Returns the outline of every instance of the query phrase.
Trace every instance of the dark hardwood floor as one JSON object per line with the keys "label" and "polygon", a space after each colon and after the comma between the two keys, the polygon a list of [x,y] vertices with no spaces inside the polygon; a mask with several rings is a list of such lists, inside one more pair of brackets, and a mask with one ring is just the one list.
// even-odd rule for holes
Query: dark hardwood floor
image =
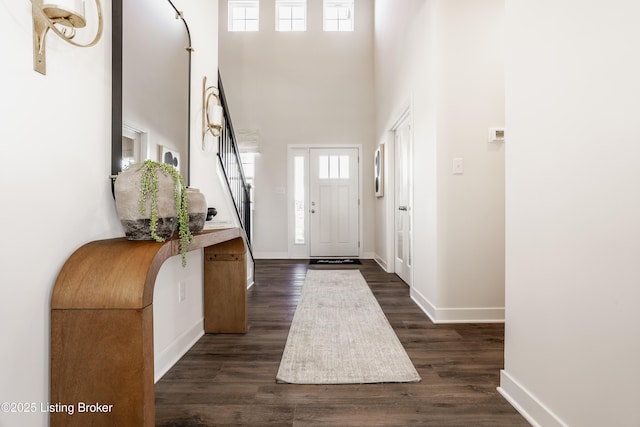
{"label": "dark hardwood floor", "polygon": [[[394,275],[386,273],[373,261],[365,260],[362,266],[310,266],[304,261],[278,260],[257,260],[256,265],[256,282],[249,292],[249,332],[244,335],[205,335],[156,385],[156,424],[160,426],[219,426],[232,425],[255,426],[463,426],[530,426],[496,391],[499,381],[499,371],[503,366],[503,345],[504,327],[500,324],[468,324],[434,325],[409,297],[409,288]],[[367,281],[422,378],[420,383],[355,385],[302,385],[276,384],[275,378],[290,325],[308,268],[359,268]]]}

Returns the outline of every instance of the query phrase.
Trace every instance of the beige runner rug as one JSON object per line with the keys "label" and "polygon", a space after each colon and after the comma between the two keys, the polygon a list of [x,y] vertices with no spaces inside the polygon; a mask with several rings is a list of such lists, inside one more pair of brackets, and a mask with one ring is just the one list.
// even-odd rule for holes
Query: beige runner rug
{"label": "beige runner rug", "polygon": [[299,384],[338,384],[394,382],[418,382],[420,377],[359,270],[309,270],[288,336],[276,380],[280,382]]}

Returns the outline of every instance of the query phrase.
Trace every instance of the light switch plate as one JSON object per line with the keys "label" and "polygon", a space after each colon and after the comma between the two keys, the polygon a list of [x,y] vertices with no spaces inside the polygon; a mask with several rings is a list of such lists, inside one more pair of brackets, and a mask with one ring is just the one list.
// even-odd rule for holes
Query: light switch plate
{"label": "light switch plate", "polygon": [[452,170],[453,174],[463,174],[464,172],[464,167],[463,158],[454,158],[453,161],[453,165]]}

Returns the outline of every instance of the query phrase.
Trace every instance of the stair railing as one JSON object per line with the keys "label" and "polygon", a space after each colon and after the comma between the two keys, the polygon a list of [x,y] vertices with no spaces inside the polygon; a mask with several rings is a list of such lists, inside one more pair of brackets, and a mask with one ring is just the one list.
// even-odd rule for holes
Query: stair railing
{"label": "stair railing", "polygon": [[227,103],[220,74],[218,74],[218,86],[220,94],[220,99],[223,109],[223,124],[218,144],[218,158],[222,169],[231,195],[235,205],[237,215],[247,237],[247,245],[251,253],[251,206],[250,193],[251,187],[247,182],[243,169],[238,146],[229,112]]}

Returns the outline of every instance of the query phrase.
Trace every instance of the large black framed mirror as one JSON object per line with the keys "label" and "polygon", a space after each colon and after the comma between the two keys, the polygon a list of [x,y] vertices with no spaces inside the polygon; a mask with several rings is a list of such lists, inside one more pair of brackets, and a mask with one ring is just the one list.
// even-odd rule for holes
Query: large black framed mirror
{"label": "large black framed mirror", "polygon": [[173,164],[180,172],[188,186],[190,179],[190,144],[191,40],[188,25],[171,0],[112,0],[113,22],[112,69],[112,176],[116,175],[130,164],[149,159]]}

